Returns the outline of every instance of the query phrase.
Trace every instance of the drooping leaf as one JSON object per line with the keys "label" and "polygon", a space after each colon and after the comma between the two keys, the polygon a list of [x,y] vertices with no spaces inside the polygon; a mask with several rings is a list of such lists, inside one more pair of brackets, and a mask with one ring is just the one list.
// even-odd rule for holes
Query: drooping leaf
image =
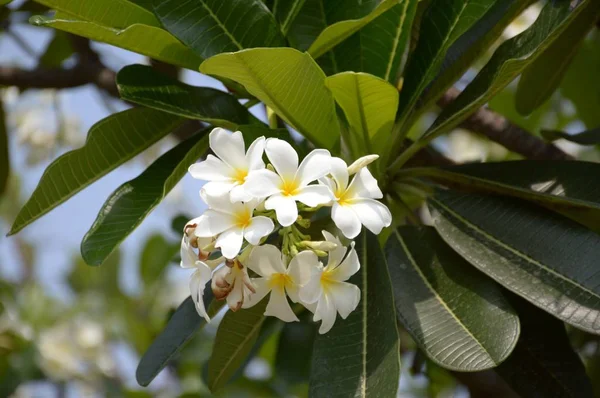
{"label": "drooping leaf", "polygon": [[558,318],[576,327],[591,333],[600,333],[600,274],[597,260],[600,253],[600,235],[560,215],[517,199],[456,193],[451,191],[438,191],[436,195],[428,200],[431,209],[435,227],[445,241],[456,251],[473,265],[505,287]]}
{"label": "drooping leaf", "polygon": [[494,282],[476,270],[448,246],[431,227],[414,227],[406,226],[398,229],[388,240],[386,246],[386,256],[392,283],[398,318],[426,354],[436,363],[446,368],[459,371],[477,371],[494,367],[506,359],[514,348],[519,335],[519,319]]}
{"label": "drooping leaf", "polygon": [[247,309],[242,309],[236,312],[232,311],[228,311],[219,325],[213,346],[213,350],[208,365],[208,386],[212,392],[219,390],[226,384],[242,364],[250,352],[259,335],[260,330],[265,318],[264,314],[268,301],[267,297],[252,307]]}
{"label": "drooping leaf", "polygon": [[69,15],[59,12],[52,19],[39,16],[35,16],[30,19],[30,23],[39,26],[47,26],[93,40],[106,43],[150,57],[154,59],[196,71],[203,60],[190,49],[186,47],[168,32],[160,28],[141,24],[134,24],[122,29],[113,28],[77,19]]}
{"label": "drooping leaf", "polygon": [[6,189],[9,177],[10,171],[10,160],[8,142],[8,132],[6,124],[4,107],[2,102],[0,99],[0,168],[0,195],[2,195]]}
{"label": "drooping leaf", "polygon": [[157,281],[173,258],[179,250],[179,244],[173,244],[167,241],[163,235],[157,233],[150,236],[146,241],[141,252],[140,265],[140,276],[142,281],[146,286],[150,286]]}
{"label": "drooping leaf", "polygon": [[309,55],[290,48],[279,48],[275,49],[259,48],[217,55],[203,62],[200,68],[200,72],[230,79],[242,84],[253,95],[270,107],[284,120],[318,146],[328,149],[332,149],[339,139],[339,127],[335,112],[333,97],[325,85],[325,75]]}
{"label": "drooping leaf", "polygon": [[569,134],[564,132],[551,130],[542,130],[541,133],[544,138],[550,141],[554,141],[559,139],[563,139],[582,145],[596,145],[600,144],[600,126],[599,128],[593,129],[579,133],[575,134]]}
{"label": "drooping leaf", "polygon": [[43,53],[39,58],[39,65],[48,68],[53,68],[58,67],[68,58],[74,53],[68,35],[61,31],[57,30],[53,32],[53,37]]}
{"label": "drooping leaf", "polygon": [[571,0],[555,0],[547,3],[532,26],[521,34],[503,43],[495,52],[490,60],[461,94],[448,106],[443,110],[434,123],[424,134],[424,138],[430,140],[439,135],[449,131],[475,110],[481,106],[518,76],[522,71],[551,45],[554,41],[585,8],[591,0],[583,0],[575,8],[571,8]]}
{"label": "drooping leaf", "polygon": [[525,69],[519,81],[516,94],[516,110],[523,115],[529,115],[549,98],[559,86],[562,79],[568,67],[575,56],[587,34],[595,25],[600,15],[600,1],[589,1],[585,7],[553,43],[533,62]]}
{"label": "drooping leaf", "polygon": [[337,319],[332,329],[325,334],[318,334],[315,340],[309,387],[309,396],[314,397],[349,396],[360,397],[372,396],[377,397],[396,397],[399,383],[400,369],[399,342],[391,284],[385,259],[376,237],[366,231],[356,239],[361,268],[349,281],[357,285],[361,290],[361,299],[356,310],[349,315],[347,319]]}
{"label": "drooping leaf", "polygon": [[[200,317],[196,310],[194,302],[190,296],[180,305],[170,319],[162,332],[154,341],[142,357],[136,371],[136,381],[142,386],[148,386],[152,381],[160,372],[175,356],[192,337],[196,331],[206,323],[204,318]],[[212,317],[220,310],[223,305],[224,301],[213,301],[213,294],[209,281],[206,286],[203,299],[208,315]]]}
{"label": "drooping leaf", "polygon": [[365,73],[344,72],[326,78],[326,85],[332,93],[334,98],[342,109],[354,133],[350,140],[355,143],[360,155],[373,154],[384,154],[394,120],[398,102],[398,90],[384,80]]}
{"label": "drooping leaf", "polygon": [[188,167],[204,154],[208,148],[207,134],[209,130],[205,129],[179,144],[160,157],[141,174],[134,179],[125,183],[116,189],[107,199],[98,214],[93,224],[85,235],[81,243],[81,254],[88,265],[100,265],[104,260],[145,218],[163,199],[187,172]]}
{"label": "drooping leaf", "polygon": [[563,323],[533,306],[527,302],[511,294],[510,301],[520,316],[521,322],[521,336],[511,356],[495,370],[507,382],[514,391],[524,397],[594,397],[590,380],[586,374],[586,370],[579,356],[573,349]]}
{"label": "drooping leaf", "polygon": [[18,214],[9,234],[14,234],[51,210],[87,186],[135,156],[169,133],[175,128],[183,123],[184,119],[148,108],[133,108],[110,116],[102,120],[91,127],[85,145],[81,148],[69,152],[61,156],[48,166],[34,192]]}
{"label": "drooping leaf", "polygon": [[309,381],[311,359],[315,337],[317,332],[316,324],[311,322],[312,314],[307,311],[299,316],[300,322],[285,323],[279,339],[274,367],[276,376],[280,377],[290,384],[305,383]]}
{"label": "drooping leaf", "polygon": [[185,117],[204,121],[213,125],[232,130],[236,130],[239,125],[249,124],[256,120],[238,100],[229,94],[212,88],[191,86],[160,73],[148,66],[140,65],[129,65],[119,71],[117,75],[117,84],[121,97],[126,100],[146,106]]}
{"label": "drooping leaf", "polygon": [[154,9],[156,14],[165,28],[185,44],[205,59],[220,53],[237,51],[245,48],[262,47],[276,47],[284,45],[283,37],[272,14],[260,0],[154,0]]}
{"label": "drooping leaf", "polygon": [[284,36],[286,36],[296,17],[304,5],[306,0],[275,0],[271,9],[276,19],[280,26],[281,31]]}

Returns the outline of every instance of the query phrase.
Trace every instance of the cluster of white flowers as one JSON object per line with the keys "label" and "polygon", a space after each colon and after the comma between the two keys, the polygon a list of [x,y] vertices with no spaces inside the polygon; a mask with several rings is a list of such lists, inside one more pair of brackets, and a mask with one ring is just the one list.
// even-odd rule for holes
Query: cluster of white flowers
{"label": "cluster of white flowers", "polygon": [[[199,194],[209,207],[204,213],[186,224],[181,245],[181,267],[195,269],[190,282],[190,288],[198,313],[210,322],[203,301],[204,286],[210,281],[216,299],[225,300],[232,311],[253,306],[269,295],[265,315],[275,316],[286,322],[297,321],[297,317],[288,300],[302,305],[314,313],[314,321],[322,320],[319,332],[324,333],[331,329],[339,312],[344,319],[356,308],[360,300],[360,289],[347,281],[361,266],[353,242],[347,247],[330,232],[322,231],[324,240],[315,241],[299,230],[309,226],[311,216],[322,207],[331,207],[331,218],[346,238],[353,239],[361,232],[361,225],[376,234],[391,224],[391,215],[387,207],[376,200],[383,197],[376,180],[365,167],[378,157],[374,155],[359,159],[349,167],[342,159],[333,157],[327,150],[315,149],[300,162],[297,153],[289,143],[280,139],[259,137],[246,150],[242,132],[230,133],[217,127],[209,134],[210,147],[216,156],[208,155],[205,161],[190,166],[189,171],[194,178],[207,181]],[[264,243],[274,231],[279,247]],[[267,167],[262,159],[265,152],[270,163]],[[328,264],[324,267],[319,258],[326,258]]]}

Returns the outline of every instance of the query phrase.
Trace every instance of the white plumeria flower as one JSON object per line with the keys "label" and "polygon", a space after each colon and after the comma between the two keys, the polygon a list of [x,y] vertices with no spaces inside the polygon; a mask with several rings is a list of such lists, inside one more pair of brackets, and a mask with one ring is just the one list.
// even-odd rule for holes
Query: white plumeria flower
{"label": "white plumeria flower", "polygon": [[384,197],[378,186],[377,181],[372,175],[367,168],[360,169],[350,184],[348,168],[345,162],[339,158],[331,158],[331,178],[324,178],[319,181],[331,189],[335,198],[332,207],[331,217],[336,225],[348,239],[353,239],[361,232],[361,223],[369,230],[375,234],[379,234],[383,228],[391,225],[392,217],[390,211],[385,205],[375,200]]}
{"label": "white plumeria flower", "polygon": [[229,307],[232,311],[236,311],[240,309],[244,303],[250,296],[256,292],[256,288],[250,279],[247,272],[247,268],[238,261],[234,260],[228,262],[214,273],[211,285],[214,295],[217,300],[221,300],[225,298]]}
{"label": "white plumeria flower", "polygon": [[[312,269],[309,282],[301,288],[299,295],[301,300],[309,310],[314,312],[313,321],[323,320],[318,333],[323,334],[332,328],[338,312],[344,320],[351,312],[355,310],[360,300],[360,290],[357,286],[346,281],[361,268],[353,242],[349,250],[341,244],[339,240],[327,231],[323,231],[326,240],[337,244],[337,248],[330,252],[327,266],[323,267],[320,263]],[[310,305],[316,303],[316,309]]]}
{"label": "white plumeria flower", "polygon": [[255,140],[246,151],[242,133],[237,131],[232,134],[221,128],[214,128],[209,135],[210,148],[218,156],[208,155],[205,161],[194,164],[189,167],[189,171],[192,177],[210,182],[204,184],[204,189],[212,195],[217,196],[229,193],[231,202],[249,201],[252,197],[247,194],[244,188],[247,176],[254,170],[264,169],[265,165],[262,159],[265,143],[265,138],[261,137]]}
{"label": "white plumeria flower", "polygon": [[268,316],[274,316],[286,322],[298,321],[297,317],[293,311],[287,299],[286,294],[295,303],[299,302],[298,289],[307,282],[310,276],[310,270],[319,263],[316,255],[311,251],[303,251],[299,253],[287,265],[287,258],[274,245],[265,245],[253,248],[249,258],[248,267],[258,274],[261,278],[254,278],[253,282],[256,287],[256,294],[252,295],[249,300],[244,302],[244,308],[250,307],[261,301],[266,295],[270,293],[269,301],[264,314]]}
{"label": "white plumeria flower", "polygon": [[275,227],[272,220],[264,216],[253,216],[253,212],[259,203],[259,198],[244,203],[240,202],[231,202],[226,194],[221,196],[213,196],[203,189],[200,195],[210,208],[198,218],[194,234],[198,237],[212,237],[218,235],[214,246],[220,248],[223,255],[229,259],[235,258],[241,249],[244,238],[252,245],[258,245],[261,239],[271,233]]}
{"label": "white plumeria flower", "polygon": [[267,169],[255,171],[247,177],[246,191],[255,197],[269,197],[265,202],[265,208],[269,210],[275,210],[278,222],[285,227],[292,225],[298,217],[297,201],[311,207],[327,203],[331,200],[331,193],[324,185],[307,185],[310,183],[328,174],[330,170],[329,164],[331,157],[329,151],[322,149],[315,149],[305,157],[298,166],[298,155],[291,145],[285,141],[270,137],[266,142],[266,153],[277,173]]}

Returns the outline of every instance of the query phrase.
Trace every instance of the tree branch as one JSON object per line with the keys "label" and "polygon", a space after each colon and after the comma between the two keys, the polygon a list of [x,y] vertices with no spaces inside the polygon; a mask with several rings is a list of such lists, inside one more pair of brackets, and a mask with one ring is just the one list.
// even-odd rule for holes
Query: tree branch
{"label": "tree branch", "polygon": [[[573,158],[554,145],[545,141],[540,138],[533,135],[521,127],[511,122],[501,115],[494,112],[487,108],[482,107],[461,123],[460,127],[482,135],[514,152],[522,155],[529,159],[546,160],[566,160]],[[438,101],[438,105],[443,108],[447,106],[458,97],[461,92],[455,88],[450,88]]]}

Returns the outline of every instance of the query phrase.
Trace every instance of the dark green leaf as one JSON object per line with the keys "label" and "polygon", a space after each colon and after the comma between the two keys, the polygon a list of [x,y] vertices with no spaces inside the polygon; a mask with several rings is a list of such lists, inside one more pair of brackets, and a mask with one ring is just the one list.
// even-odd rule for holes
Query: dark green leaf
{"label": "dark green leaf", "polygon": [[[285,121],[321,148],[332,149],[339,139],[339,129],[333,97],[325,85],[325,75],[309,55],[290,48],[259,48],[218,55],[203,62],[200,68],[201,72],[233,80],[244,85],[249,92],[270,107]],[[271,78],[278,75],[277,79]]]}
{"label": "dark green leaf", "polygon": [[304,5],[306,0],[274,0],[271,8],[274,15],[276,19],[280,26],[282,34],[285,36],[288,32],[296,17]]}
{"label": "dark green leaf", "polygon": [[226,384],[244,362],[258,338],[263,323],[265,319],[264,313],[268,302],[268,296],[262,300],[262,301],[250,308],[237,311],[228,311],[219,325],[213,346],[213,350],[208,365],[208,385],[212,392],[219,390]]}
{"label": "dark green leaf", "polygon": [[508,289],[523,297],[542,309],[576,327],[592,333],[600,333],[600,273],[598,269],[598,259],[600,255],[600,236],[577,223],[550,211],[516,199],[498,197],[460,194],[450,191],[439,191],[429,202],[436,229],[447,243],[469,262]]}
{"label": "dark green leaf", "polygon": [[309,396],[314,397],[350,396],[357,397],[397,397],[400,372],[399,341],[393,300],[392,289],[385,259],[376,236],[364,231],[357,239],[357,248],[362,268],[348,281],[357,285],[361,290],[362,295],[358,307],[345,320],[337,319],[332,329],[325,334],[318,334],[315,340],[309,388]]}
{"label": "dark green leaf", "polygon": [[576,54],[587,34],[595,25],[600,15],[600,1],[590,1],[585,8],[553,43],[532,63],[524,71],[519,81],[516,96],[516,110],[523,115],[529,115],[547,100],[558,87],[568,67]]}
{"label": "dark green leaf", "polygon": [[316,324],[309,320],[312,314],[307,311],[299,317],[301,322],[297,322],[285,323],[279,339],[274,367],[275,371],[275,375],[281,378],[290,384],[306,383],[309,379],[310,373],[310,366],[315,336],[317,332]]}
{"label": "dark green leaf", "polygon": [[570,397],[585,398],[594,396],[589,378],[586,375],[586,371],[579,356],[572,348],[563,323],[540,310],[523,300],[511,295],[511,302],[520,316],[522,329],[520,338],[515,349],[509,358],[495,370],[508,383],[513,390],[523,397]]}
{"label": "dark green leaf", "polygon": [[8,142],[8,132],[6,124],[4,108],[2,101],[0,101],[0,169],[0,195],[3,194],[7,186],[10,173],[10,160]]}
{"label": "dark green leaf", "polygon": [[154,0],[155,12],[165,28],[189,47],[205,58],[224,52],[231,52],[254,47],[276,47],[284,45],[284,40],[273,16],[263,3],[259,0]]}
{"label": "dark green leaf", "polygon": [[386,255],[393,288],[398,318],[426,354],[436,363],[446,368],[459,371],[477,371],[494,367],[506,359],[515,346],[519,335],[519,319],[494,282],[476,270],[448,246],[431,227],[407,227],[399,228],[388,240],[386,246]]}
{"label": "dark green leaf", "polygon": [[68,58],[73,54],[73,49],[69,38],[66,33],[56,30],[52,39],[39,59],[39,65],[46,68],[54,68],[58,67]]}
{"label": "dark green leaf", "polygon": [[146,286],[150,286],[158,280],[175,255],[179,250],[179,244],[174,245],[166,240],[162,234],[152,234],[147,240],[142,250],[140,261],[140,276],[142,281]]}
{"label": "dark green leaf", "polygon": [[117,75],[117,85],[122,98],[142,105],[189,118],[202,120],[213,125],[223,127],[235,131],[239,125],[248,124],[256,120],[238,100],[229,94],[212,88],[191,86],[160,73],[148,66],[140,65],[129,65],[119,71]]}
{"label": "dark green leaf", "polygon": [[160,157],[141,174],[134,179],[125,183],[115,190],[105,202],[93,224],[82,240],[81,247],[82,256],[89,265],[100,265],[108,255],[112,251],[127,237],[164,198],[186,173],[189,166],[204,154],[208,148],[208,142],[207,135],[210,129],[204,129],[187,140],[182,142]]}
{"label": "dark green leaf", "polygon": [[14,234],[26,226],[51,210],[87,186],[135,156],[169,133],[175,128],[183,123],[185,119],[147,108],[133,108],[110,116],[91,126],[85,146],[69,152],[61,156],[49,165],[42,176],[38,185],[30,198],[18,214],[9,234]]}
{"label": "dark green leaf", "polygon": [[550,141],[554,141],[560,139],[564,139],[582,145],[596,145],[600,144],[600,128],[594,129],[575,134],[569,134],[564,132],[551,130],[542,130],[541,133],[544,138]]}

